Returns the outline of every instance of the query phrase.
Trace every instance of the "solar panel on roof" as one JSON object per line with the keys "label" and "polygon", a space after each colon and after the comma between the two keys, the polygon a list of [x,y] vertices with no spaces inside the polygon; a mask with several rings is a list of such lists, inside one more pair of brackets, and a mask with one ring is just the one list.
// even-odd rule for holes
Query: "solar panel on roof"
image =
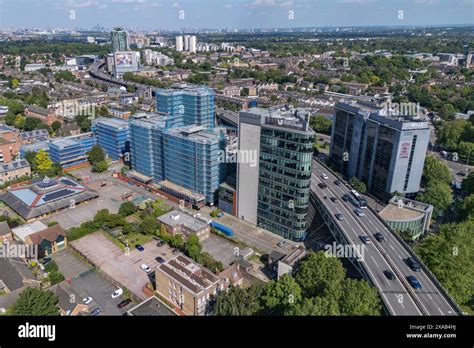
{"label": "solar panel on roof", "polygon": [[64,178],[60,180],[60,181],[66,185],[71,186],[76,186],[78,185],[74,182],[70,180]]}
{"label": "solar panel on roof", "polygon": [[9,166],[7,165],[3,165],[4,170],[8,170],[9,168]]}
{"label": "solar panel on roof", "polygon": [[47,194],[43,196],[43,201],[46,202],[63,197],[64,197],[76,192],[76,191],[68,189],[60,189],[62,190],[55,191],[51,193]]}
{"label": "solar panel on roof", "polygon": [[18,163],[17,162],[13,162],[12,164],[16,169],[18,167]]}

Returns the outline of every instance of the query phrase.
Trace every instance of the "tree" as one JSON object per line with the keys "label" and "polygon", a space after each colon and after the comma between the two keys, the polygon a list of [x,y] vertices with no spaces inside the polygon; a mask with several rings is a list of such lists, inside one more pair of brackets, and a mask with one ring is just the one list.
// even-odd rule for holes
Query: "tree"
{"label": "tree", "polygon": [[461,140],[461,137],[469,124],[467,120],[454,120],[450,121],[444,122],[443,126],[439,129],[439,136],[438,140],[440,144],[441,144],[447,149],[452,150],[456,150]]}
{"label": "tree", "polygon": [[474,172],[473,172],[469,174],[467,178],[465,178],[462,182],[462,191],[469,195],[474,193]]}
{"label": "tree", "polygon": [[314,297],[310,298],[305,298],[301,301],[288,309],[285,313],[285,315],[298,316],[333,316],[340,315],[338,304],[338,302],[331,297]]}
{"label": "tree", "polygon": [[443,213],[449,206],[452,202],[452,193],[450,187],[446,184],[442,182],[430,182],[423,193],[418,194],[417,199],[420,201],[434,206],[433,214],[435,218]]}
{"label": "tree", "polygon": [[296,280],[301,287],[303,293],[306,297],[310,297],[331,295],[338,299],[340,293],[341,283],[345,277],[346,274],[341,262],[337,258],[329,257],[323,252],[318,252],[310,251],[301,263],[298,272],[296,276]]}
{"label": "tree", "polygon": [[40,149],[37,153],[35,157],[35,165],[38,171],[42,173],[44,173],[53,168],[53,162],[50,158],[48,153],[44,150]]}
{"label": "tree", "polygon": [[25,117],[21,115],[16,115],[15,122],[14,121],[14,126],[19,129],[22,129],[24,127],[25,121]]}
{"label": "tree", "polygon": [[55,132],[61,128],[61,122],[60,122],[56,120],[57,121],[54,121],[51,125],[52,130]]}
{"label": "tree", "polygon": [[267,310],[274,315],[281,315],[296,303],[302,300],[301,288],[295,280],[290,275],[286,274],[277,280],[273,280],[267,283],[262,295],[262,300]]}
{"label": "tree", "polygon": [[97,163],[105,160],[105,154],[102,148],[98,145],[94,145],[88,153],[88,159],[91,164],[94,165]]}
{"label": "tree", "polygon": [[182,249],[184,244],[184,242],[182,237],[180,234],[176,234],[178,235],[173,236],[170,241],[171,246],[172,246],[175,248]]}
{"label": "tree", "polygon": [[442,119],[447,120],[449,120],[453,118],[455,113],[457,112],[453,105],[449,103],[447,103],[443,105],[439,111],[439,115]]}
{"label": "tree", "polygon": [[92,126],[91,119],[86,115],[77,115],[74,120],[81,129],[82,132],[89,132],[91,129],[91,124]]}
{"label": "tree", "polygon": [[9,110],[6,115],[5,118],[5,123],[10,126],[13,126],[15,124],[16,116],[11,110]]}
{"label": "tree", "polygon": [[155,218],[153,216],[147,215],[142,219],[142,223],[140,225],[140,232],[144,234],[154,235],[159,227],[157,222]]}
{"label": "tree", "polygon": [[256,283],[247,289],[243,289],[231,285],[226,292],[221,292],[217,295],[214,309],[217,316],[252,316],[257,315],[262,311],[261,296],[264,289],[264,285],[260,283]]}
{"label": "tree", "polygon": [[131,215],[137,211],[137,209],[134,203],[130,201],[127,201],[122,203],[119,209],[119,214],[125,217]]}
{"label": "tree", "polygon": [[439,160],[435,157],[431,155],[427,156],[426,157],[423,170],[423,178],[426,184],[433,182],[442,182],[448,184],[451,182],[451,173],[447,164]]}
{"label": "tree", "polygon": [[354,177],[353,177],[350,179],[350,183],[353,188],[358,192],[362,194],[364,194],[367,192],[367,188],[364,182],[360,181],[358,178]]}
{"label": "tree", "polygon": [[201,245],[199,239],[196,234],[191,234],[188,239],[188,240],[186,244],[186,253],[189,257],[198,262],[200,261],[201,257],[202,246]]}
{"label": "tree", "polygon": [[108,163],[105,161],[98,161],[100,162],[96,162],[93,167],[94,171],[100,173],[106,171],[108,168]]}
{"label": "tree", "polygon": [[339,301],[339,308],[342,315],[352,315],[350,316],[359,315],[381,315],[381,302],[377,290],[371,286],[364,280],[358,280],[347,278],[342,282],[342,295]]}
{"label": "tree", "polygon": [[415,251],[426,265],[443,285],[456,302],[463,304],[467,303],[472,299],[473,293],[474,265],[474,260],[472,257],[472,250],[474,250],[474,220],[469,220],[456,224],[446,224],[442,225],[438,233],[429,235],[416,247]]}
{"label": "tree", "polygon": [[53,292],[48,290],[46,291],[31,287],[29,287],[21,292],[17,300],[12,307],[11,312],[12,315],[32,316],[54,316],[59,315],[58,298]]}
{"label": "tree", "polygon": [[459,205],[458,214],[458,216],[460,220],[464,220],[469,219],[474,220],[474,193],[473,193],[463,199]]}
{"label": "tree", "polygon": [[311,128],[317,132],[326,134],[330,134],[331,131],[332,121],[322,115],[315,115],[317,116],[311,118]]}
{"label": "tree", "polygon": [[31,169],[33,172],[36,171],[36,155],[37,153],[33,151],[27,151],[25,154],[25,158],[30,165]]}
{"label": "tree", "polygon": [[31,131],[37,128],[37,126],[42,122],[39,119],[31,117],[26,117],[23,127],[24,130],[27,131]]}

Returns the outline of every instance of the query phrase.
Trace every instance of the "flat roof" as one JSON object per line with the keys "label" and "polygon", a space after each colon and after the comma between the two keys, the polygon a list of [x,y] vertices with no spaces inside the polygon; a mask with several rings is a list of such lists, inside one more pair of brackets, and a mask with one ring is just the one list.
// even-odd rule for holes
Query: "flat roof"
{"label": "flat roof", "polygon": [[186,227],[195,232],[197,232],[207,227],[207,224],[202,221],[197,219],[190,215],[184,212],[176,210],[172,210],[172,211],[158,217],[157,219],[162,222],[170,226],[180,226],[182,225]]}
{"label": "flat roof", "polygon": [[206,197],[198,193],[192,191],[176,184],[175,184],[168,180],[164,180],[160,182],[159,183],[160,186],[168,188],[183,194],[189,197],[191,197],[197,200],[204,200],[205,198]]}
{"label": "flat roof", "polygon": [[403,207],[399,207],[398,205],[389,203],[386,207],[379,212],[379,214],[384,220],[393,221],[401,221],[399,222],[415,220],[421,218],[425,215],[423,212],[415,211],[408,208]]}
{"label": "flat roof", "polygon": [[156,296],[152,296],[137,305],[131,309],[127,312],[129,315],[136,316],[177,316],[177,314],[168,306]]}

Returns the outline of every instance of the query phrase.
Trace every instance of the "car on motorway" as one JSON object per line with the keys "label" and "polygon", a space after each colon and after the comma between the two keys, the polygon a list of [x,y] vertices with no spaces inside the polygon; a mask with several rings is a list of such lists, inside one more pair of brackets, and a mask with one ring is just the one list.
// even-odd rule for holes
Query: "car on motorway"
{"label": "car on motorway", "polygon": [[142,245],[138,244],[136,244],[135,247],[137,250],[141,252],[144,251],[144,247]]}
{"label": "car on motorway", "polygon": [[337,180],[334,181],[334,183],[336,186],[340,186],[341,185],[341,181],[337,179]]}
{"label": "car on motorway", "polygon": [[362,236],[359,236],[360,240],[365,244],[370,244],[371,242],[369,237],[364,235],[360,235]]}
{"label": "car on motorway", "polygon": [[92,311],[91,311],[90,315],[93,316],[95,316],[101,313],[101,309],[98,307],[96,308]]}
{"label": "car on motorway", "polygon": [[342,214],[338,213],[336,213],[335,216],[338,220],[343,220],[344,218]]}
{"label": "car on motorway", "polygon": [[117,306],[119,308],[123,308],[125,307],[133,301],[130,299],[125,299],[121,301]]}
{"label": "car on motorway", "polygon": [[277,245],[278,247],[282,247],[285,243],[286,245],[286,241],[284,240],[282,240],[278,242]]}
{"label": "car on motorway", "polygon": [[415,276],[407,276],[406,278],[407,280],[414,289],[420,289],[422,288],[421,284]]}
{"label": "car on motorway", "polygon": [[365,216],[365,214],[362,209],[358,208],[357,207],[354,211],[357,216],[361,217]]}
{"label": "car on motorway", "polygon": [[322,172],[321,177],[326,180],[330,178],[324,173],[323,174]]}
{"label": "car on motorway", "polygon": [[345,194],[342,196],[342,200],[345,202],[348,202],[350,198],[349,194]]}
{"label": "car on motorway", "polygon": [[148,273],[152,272],[151,271],[151,270],[149,266],[145,264],[141,264],[140,268],[145,272]]}
{"label": "car on motorway", "polygon": [[86,304],[88,304],[92,302],[93,298],[91,297],[85,297],[84,299],[83,297],[83,302]]}
{"label": "car on motorway", "polygon": [[331,197],[330,199],[333,203],[337,203],[338,201],[336,197]]}
{"label": "car on motorway", "polygon": [[395,278],[396,278],[394,273],[393,272],[389,270],[387,270],[383,271],[383,272],[387,279],[391,280],[395,280]]}
{"label": "car on motorway", "polygon": [[161,264],[165,263],[166,262],[165,259],[160,256],[158,256],[154,259]]}
{"label": "car on motorway", "polygon": [[121,288],[119,288],[115,290],[111,295],[112,298],[114,299],[118,297],[123,294],[123,289]]}
{"label": "car on motorway", "polygon": [[385,241],[385,239],[383,235],[379,232],[378,232],[374,234],[374,238],[379,242],[380,242],[380,243]]}
{"label": "car on motorway", "polygon": [[327,186],[327,185],[323,183],[319,183],[318,185],[321,189],[325,189]]}
{"label": "car on motorway", "polygon": [[412,271],[417,272],[421,271],[420,270],[420,266],[418,262],[412,257],[408,257],[405,261],[406,263]]}

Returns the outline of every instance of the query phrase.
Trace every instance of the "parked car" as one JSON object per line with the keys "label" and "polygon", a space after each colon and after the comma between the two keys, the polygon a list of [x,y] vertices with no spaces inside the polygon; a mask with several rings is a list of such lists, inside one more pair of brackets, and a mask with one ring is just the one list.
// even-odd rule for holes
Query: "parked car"
{"label": "parked car", "polygon": [[330,199],[333,203],[337,203],[338,201],[336,197],[331,197]]}
{"label": "parked car", "polygon": [[52,259],[50,257],[46,257],[42,259],[41,260],[40,262],[44,265],[49,264],[47,263],[51,262]]}
{"label": "parked car", "polygon": [[343,220],[344,218],[342,214],[338,213],[336,213],[335,216],[338,220]]}
{"label": "parked car", "polygon": [[285,243],[286,245],[286,241],[284,240],[282,240],[278,242],[277,245],[278,247],[282,247]]}
{"label": "parked car", "polygon": [[88,304],[92,302],[93,298],[91,297],[85,297],[84,299],[83,297],[83,302],[86,304]]}
{"label": "parked car", "polygon": [[364,235],[363,235],[359,236],[359,237],[364,244],[370,244],[371,242],[369,237]]}
{"label": "parked car", "polygon": [[219,217],[219,218],[224,216],[225,215],[221,212],[220,212],[215,216]]}
{"label": "parked car", "polygon": [[147,273],[150,273],[151,271],[150,267],[149,266],[145,264],[141,264],[140,268]]}
{"label": "parked car", "polygon": [[165,241],[161,240],[159,240],[157,244],[158,247],[160,247],[164,245],[165,243]]}
{"label": "parked car", "polygon": [[355,212],[357,216],[361,217],[365,216],[365,214],[362,209],[358,208],[357,208],[353,211]]}
{"label": "parked car", "polygon": [[166,262],[165,259],[160,256],[158,256],[154,259],[158,262],[161,263],[161,264]]}
{"label": "parked car", "polygon": [[394,273],[393,272],[389,270],[387,270],[383,271],[383,272],[387,279],[391,280],[395,280],[395,278],[396,278]]}
{"label": "parked car", "polygon": [[113,299],[118,297],[123,294],[123,289],[121,288],[119,288],[115,290],[111,295],[111,296]]}
{"label": "parked car", "polygon": [[379,242],[380,242],[380,243],[385,241],[385,239],[383,235],[379,232],[378,232],[374,234],[374,238]]}
{"label": "parked car", "polygon": [[137,250],[141,252],[144,251],[144,247],[142,245],[138,244],[136,244],[135,247]]}
{"label": "parked car", "polygon": [[414,289],[420,289],[422,288],[421,284],[415,276],[408,276],[406,278],[410,284]]}
{"label": "parked car", "polygon": [[90,315],[93,316],[95,316],[101,313],[101,309],[98,307],[96,308],[92,311],[91,311]]}
{"label": "parked car", "polygon": [[117,306],[119,308],[123,308],[125,307],[133,301],[130,299],[125,299],[121,301]]}
{"label": "parked car", "polygon": [[418,262],[412,257],[408,257],[405,261],[412,271],[417,272],[421,271],[420,270],[420,266]]}

